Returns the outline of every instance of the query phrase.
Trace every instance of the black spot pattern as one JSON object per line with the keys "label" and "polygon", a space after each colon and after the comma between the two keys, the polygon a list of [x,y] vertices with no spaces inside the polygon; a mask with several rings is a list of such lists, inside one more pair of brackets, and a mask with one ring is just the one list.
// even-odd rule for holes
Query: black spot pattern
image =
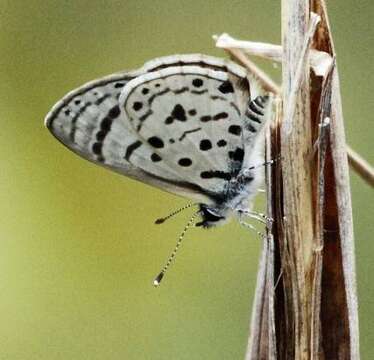
{"label": "black spot pattern", "polygon": [[154,162],[158,162],[162,160],[162,159],[158,154],[154,153],[151,155],[151,160]]}
{"label": "black spot pattern", "polygon": [[238,125],[231,125],[228,129],[229,133],[231,133],[231,134],[239,136],[241,134],[241,130],[242,130],[240,126]]}
{"label": "black spot pattern", "polygon": [[168,124],[166,125],[173,123],[173,119],[174,121],[173,117],[169,116],[165,119],[165,124]]}
{"label": "black spot pattern", "polygon": [[228,118],[228,113],[224,112],[222,112],[217,114],[213,117],[213,121],[214,119],[215,121]]}
{"label": "black spot pattern", "polygon": [[162,148],[164,147],[164,143],[163,143],[162,139],[158,138],[160,137],[155,136],[148,138],[148,143],[152,146],[156,148]]}
{"label": "black spot pattern", "polygon": [[193,86],[197,87],[201,87],[203,84],[203,80],[202,80],[198,78],[195,79],[194,78],[192,82]]}
{"label": "black spot pattern", "polygon": [[200,117],[200,121],[205,122],[207,122],[211,120],[212,118],[211,116],[207,115]]}
{"label": "black spot pattern", "polygon": [[81,100],[78,99],[73,102],[77,105],[79,105],[81,102]]}
{"label": "black spot pattern", "polygon": [[238,147],[234,150],[236,151],[229,151],[229,158],[232,160],[242,162],[244,157],[244,150],[241,148]]}
{"label": "black spot pattern", "polygon": [[170,138],[169,140],[169,144],[170,142],[171,144],[175,143],[175,140],[172,138]]}
{"label": "black spot pattern", "polygon": [[196,110],[194,109],[192,109],[188,111],[189,115],[193,116],[196,115]]}
{"label": "black spot pattern", "polygon": [[101,154],[102,148],[102,143],[100,142],[95,142],[92,147],[92,150],[94,154],[99,155]]}
{"label": "black spot pattern", "polygon": [[229,116],[227,112],[220,112],[222,113],[218,113],[215,115],[214,116],[206,115],[200,117],[200,121],[202,122],[217,121],[228,118],[228,116]]}
{"label": "black spot pattern", "polygon": [[114,87],[116,88],[120,88],[124,87],[125,83],[117,82],[119,83],[115,83]]}
{"label": "black spot pattern", "polygon": [[113,106],[115,107],[111,108],[107,114],[102,120],[100,124],[100,129],[96,134],[96,138],[97,142],[96,142],[92,145],[92,149],[93,153],[97,155],[97,160],[99,161],[103,161],[105,160],[102,155],[102,148],[103,142],[105,138],[109,132],[111,128],[113,120],[119,116],[120,114],[120,110],[119,106]]}
{"label": "black spot pattern", "polygon": [[149,89],[147,88],[143,88],[142,90],[142,94],[145,95],[149,93]]}
{"label": "black spot pattern", "polygon": [[203,179],[207,179],[216,178],[223,179],[228,181],[232,178],[231,174],[223,171],[216,171],[210,170],[212,171],[204,171],[200,173],[200,177]]}
{"label": "black spot pattern", "polygon": [[222,93],[226,94],[229,93],[233,93],[234,91],[234,89],[231,82],[228,80],[224,82],[218,87],[218,90]]}
{"label": "black spot pattern", "polygon": [[177,104],[172,111],[171,116],[177,120],[181,121],[185,121],[187,120],[185,112],[185,110],[182,105],[178,104]]}
{"label": "black spot pattern", "polygon": [[143,105],[142,103],[137,101],[138,102],[134,102],[133,107],[133,108],[135,111],[139,111],[142,107]]}
{"label": "black spot pattern", "polygon": [[227,145],[227,142],[223,139],[222,139],[218,141],[217,144],[218,147],[223,147]]}
{"label": "black spot pattern", "polygon": [[186,112],[182,105],[178,104],[177,105],[176,104],[171,112],[171,115],[166,118],[164,123],[168,125],[171,124],[176,120],[184,122],[187,120],[186,113]]}
{"label": "black spot pattern", "polygon": [[101,130],[97,132],[96,135],[96,140],[102,142],[104,139],[106,135],[106,132],[102,130]]}
{"label": "black spot pattern", "polygon": [[205,151],[210,150],[212,148],[212,144],[210,140],[206,139],[202,139],[204,140],[201,140],[200,145],[200,150]]}
{"label": "black spot pattern", "polygon": [[124,158],[128,161],[133,152],[142,145],[142,142],[138,140],[139,141],[136,141],[127,147],[125,156]]}
{"label": "black spot pattern", "polygon": [[192,160],[189,158],[183,158],[179,159],[178,163],[180,166],[187,167],[192,165]]}

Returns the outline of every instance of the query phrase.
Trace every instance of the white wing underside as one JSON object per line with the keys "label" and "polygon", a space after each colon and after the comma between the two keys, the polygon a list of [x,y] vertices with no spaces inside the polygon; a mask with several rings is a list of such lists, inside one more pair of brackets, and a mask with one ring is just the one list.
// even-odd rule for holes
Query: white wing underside
{"label": "white wing underside", "polygon": [[46,118],[46,125],[56,138],[69,148],[84,158],[122,174],[173,193],[207,203],[211,201],[209,194],[223,192],[228,176],[238,170],[238,166],[242,167],[248,156],[243,154],[253,145],[254,139],[248,144],[245,127],[243,129],[243,115],[250,99],[262,93],[256,79],[250,78],[242,68],[232,62],[207,56],[194,54],[174,56],[156,59],[146,64],[138,71],[116,74],[87,84],[71,92],[55,105]]}

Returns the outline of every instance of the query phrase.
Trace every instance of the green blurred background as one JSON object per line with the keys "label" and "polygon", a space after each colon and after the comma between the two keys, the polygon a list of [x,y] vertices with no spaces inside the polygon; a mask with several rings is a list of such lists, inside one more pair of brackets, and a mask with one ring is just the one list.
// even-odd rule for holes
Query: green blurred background
{"label": "green blurred background", "polygon": [[[208,232],[198,229],[191,229],[175,263],[161,287],[155,290],[151,283],[172,248],[189,215],[184,213],[162,226],[153,226],[153,220],[185,204],[184,200],[109,172],[79,158],[61,146],[43,126],[43,118],[52,105],[68,91],[89,80],[124,69],[138,68],[147,60],[167,54],[200,52],[221,56],[225,54],[215,49],[210,35],[225,32],[241,38],[279,43],[280,2],[274,0],[220,1],[148,1],[50,0],[12,1],[0,0],[0,256],[0,359],[178,359],[242,359],[245,352],[249,319],[261,241],[234,223]],[[338,54],[347,136],[351,145],[373,163],[372,139],[373,125],[373,28],[371,24],[374,11],[374,3],[368,0],[357,2],[347,0],[329,2],[329,11]],[[356,241],[362,354],[364,359],[374,359],[373,341],[374,291],[370,275],[374,273],[373,210],[373,191],[352,173],[352,188]],[[280,71],[268,65],[273,76]],[[264,197],[260,195],[260,208]]]}

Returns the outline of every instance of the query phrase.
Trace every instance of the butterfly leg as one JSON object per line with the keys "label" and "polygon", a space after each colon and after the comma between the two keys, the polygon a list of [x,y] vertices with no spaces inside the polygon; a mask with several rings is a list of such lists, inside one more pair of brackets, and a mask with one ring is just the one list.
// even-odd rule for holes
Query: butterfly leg
{"label": "butterfly leg", "polygon": [[238,222],[244,227],[248,228],[257,233],[257,235],[258,235],[262,238],[266,237],[265,236],[265,234],[259,231],[252,225],[241,220]]}
{"label": "butterfly leg", "polygon": [[266,215],[260,212],[245,210],[239,210],[242,214],[247,216],[250,218],[256,219],[262,223],[266,224],[268,222],[273,222],[273,218],[269,217]]}

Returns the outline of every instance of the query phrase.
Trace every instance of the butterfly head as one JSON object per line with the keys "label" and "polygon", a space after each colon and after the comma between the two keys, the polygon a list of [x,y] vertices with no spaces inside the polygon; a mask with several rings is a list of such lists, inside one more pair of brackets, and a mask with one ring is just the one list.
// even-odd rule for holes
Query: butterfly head
{"label": "butterfly head", "polygon": [[204,228],[209,228],[217,226],[222,225],[227,221],[228,217],[228,209],[222,208],[213,207],[203,204],[199,204],[199,212],[202,219],[201,221],[195,224],[195,226],[200,226]]}

